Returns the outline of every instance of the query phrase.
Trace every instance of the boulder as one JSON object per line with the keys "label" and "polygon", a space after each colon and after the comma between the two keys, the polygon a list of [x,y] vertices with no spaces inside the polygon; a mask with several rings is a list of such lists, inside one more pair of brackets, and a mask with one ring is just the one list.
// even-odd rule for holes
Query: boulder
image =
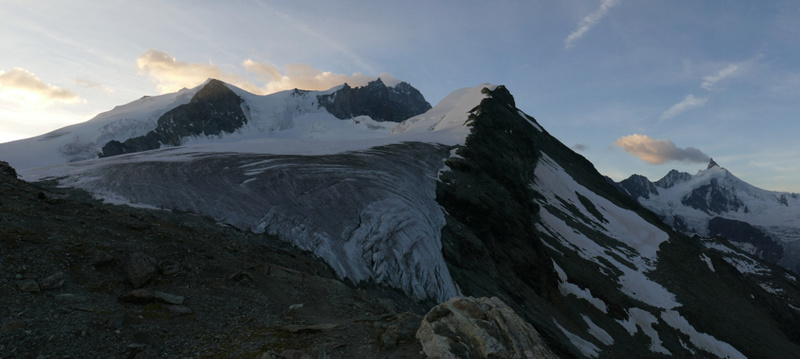
{"label": "boulder", "polygon": [[59,271],[52,275],[45,278],[41,280],[40,286],[41,290],[46,290],[55,289],[60,287],[64,284],[66,277],[65,272]]}
{"label": "boulder", "polygon": [[156,265],[157,261],[152,257],[142,252],[132,252],[126,259],[124,266],[125,271],[131,283],[135,288],[139,288],[150,280],[157,271]]}
{"label": "boulder", "polygon": [[424,353],[430,358],[558,358],[546,346],[542,338],[535,328],[519,316],[509,307],[496,297],[488,298],[456,297],[433,308],[423,319],[416,336],[422,345]]}

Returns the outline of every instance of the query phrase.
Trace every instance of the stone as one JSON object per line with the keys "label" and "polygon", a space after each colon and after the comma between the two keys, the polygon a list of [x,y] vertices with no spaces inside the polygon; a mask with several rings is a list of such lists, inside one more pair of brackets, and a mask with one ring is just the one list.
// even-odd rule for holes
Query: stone
{"label": "stone", "polygon": [[126,259],[124,266],[125,271],[131,283],[135,288],[139,288],[149,281],[157,271],[156,265],[157,261],[153,257],[141,252],[132,252]]}
{"label": "stone", "polygon": [[429,358],[513,358],[517,359],[540,358],[558,358],[545,344],[541,336],[532,325],[519,316],[509,307],[496,297],[488,298],[456,297],[433,308],[423,319],[416,336],[422,345],[425,355]]}
{"label": "stone", "polygon": [[182,305],[184,301],[184,296],[176,295],[158,291],[153,292],[155,299],[168,304]]}
{"label": "stone", "polygon": [[52,275],[41,280],[40,287],[43,290],[48,290],[60,288],[65,282],[66,276],[63,272],[59,271]]}
{"label": "stone", "polygon": [[32,279],[25,279],[19,282],[18,281],[18,285],[19,289],[25,292],[38,292],[40,291],[40,287],[36,281]]}
{"label": "stone", "polygon": [[169,260],[165,260],[160,262],[158,266],[159,270],[162,275],[169,276],[177,274],[180,270],[180,265],[175,261]]}
{"label": "stone", "polygon": [[146,289],[136,289],[123,294],[117,299],[121,302],[131,303],[136,304],[147,304],[155,301],[156,297],[154,293]]}
{"label": "stone", "polygon": [[130,320],[130,317],[128,313],[123,313],[109,318],[106,324],[108,328],[117,330],[124,327]]}

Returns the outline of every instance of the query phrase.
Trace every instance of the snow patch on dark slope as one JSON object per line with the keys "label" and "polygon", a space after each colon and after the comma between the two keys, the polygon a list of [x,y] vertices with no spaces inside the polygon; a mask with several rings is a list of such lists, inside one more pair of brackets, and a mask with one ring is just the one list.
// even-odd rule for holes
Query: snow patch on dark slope
{"label": "snow patch on dark slope", "polygon": [[[497,296],[531,321],[561,355],[581,357],[626,357],[697,356],[730,358],[779,356],[797,349],[798,338],[778,339],[765,332],[789,332],[798,317],[787,304],[753,302],[774,298],[755,282],[746,280],[716,252],[667,228],[656,216],[619,192],[598,173],[590,163],[544,131],[533,118],[516,109],[513,97],[503,86],[485,90],[487,96],[470,112],[468,139],[448,158],[437,191],[437,200],[445,210],[446,225],[442,231],[443,252],[453,277],[466,296]],[[731,329],[727,323],[737,323],[743,315],[754,325],[747,330]],[[787,291],[798,294],[797,286],[787,285]],[[706,261],[711,261],[720,268],[713,272]]]}

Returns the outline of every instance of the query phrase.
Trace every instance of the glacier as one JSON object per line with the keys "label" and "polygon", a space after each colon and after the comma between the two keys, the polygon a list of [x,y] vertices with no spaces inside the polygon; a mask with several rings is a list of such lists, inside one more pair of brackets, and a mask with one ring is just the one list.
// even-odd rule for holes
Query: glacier
{"label": "glacier", "polygon": [[181,146],[36,168],[24,168],[19,171],[28,180],[60,178],[60,185],[81,188],[111,202],[195,212],[243,229],[272,234],[320,257],[340,276],[356,283],[372,281],[401,289],[413,298],[443,301],[460,294],[441,253],[441,230],[445,223],[442,208],[437,204],[435,191],[439,173],[454,147],[464,143],[470,130],[466,125],[469,113],[485,96],[483,85],[456,91],[426,113],[397,124],[375,121],[365,115],[342,121],[316,106],[314,92],[288,91],[268,96],[256,96],[231,86],[244,101],[242,105],[249,117],[246,125],[237,131],[214,138],[199,136],[187,139]]}

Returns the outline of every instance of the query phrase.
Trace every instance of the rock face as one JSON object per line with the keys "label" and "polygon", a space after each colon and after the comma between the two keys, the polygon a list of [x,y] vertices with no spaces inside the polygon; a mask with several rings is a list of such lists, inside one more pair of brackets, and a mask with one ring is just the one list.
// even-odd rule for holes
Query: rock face
{"label": "rock face", "polygon": [[157,128],[143,136],[131,138],[123,142],[111,141],[104,145],[100,157],[105,157],[160,148],[163,145],[179,146],[185,137],[204,135],[218,135],[224,132],[230,133],[241,127],[248,121],[241,107],[241,99],[221,81],[211,79],[200,91],[198,91],[188,104],[179,106],[167,112],[159,118]]}
{"label": "rock face", "polygon": [[712,178],[709,183],[693,189],[690,194],[681,200],[682,204],[702,211],[709,214],[715,213],[718,214],[726,212],[735,212],[740,210],[746,208],[741,199],[737,197],[734,189],[721,184],[718,179]]}
{"label": "rock face", "polygon": [[765,260],[771,263],[777,263],[783,256],[783,248],[779,243],[763,233],[762,231],[746,222],[728,219],[721,217],[713,217],[708,224],[709,236],[720,236],[730,241],[738,243],[741,245],[752,246],[756,256]]}
{"label": "rock face", "polygon": [[637,198],[641,197],[645,198],[649,198],[651,194],[658,194],[658,191],[655,185],[644,176],[634,174],[628,178],[616,184],[617,188],[622,192],[628,195],[632,198]]}
{"label": "rock face", "polygon": [[424,318],[416,335],[421,343],[427,358],[557,358],[544,343],[542,337],[532,326],[496,297],[488,298],[456,297],[433,308]]}
{"label": "rock face", "polygon": [[331,94],[318,96],[318,103],[339,119],[347,119],[363,115],[369,116],[377,121],[399,122],[430,110],[431,106],[419,91],[406,82],[402,82],[393,87],[387,87],[380,78],[365,86],[353,88],[346,84],[342,88]]}
{"label": "rock face", "polygon": [[17,174],[15,169],[8,164],[7,162],[1,161],[0,162],[0,175],[9,177],[17,179]]}
{"label": "rock face", "polygon": [[468,119],[472,129],[465,146],[456,150],[456,155],[446,161],[449,171],[442,173],[437,189],[437,200],[447,212],[447,224],[442,231],[443,253],[456,279],[466,294],[481,296],[502,292],[523,298],[525,290],[545,295],[557,287],[557,278],[551,262],[533,226],[539,208],[530,200],[537,195],[529,185],[533,180],[538,153],[535,143],[531,139],[536,137],[536,129],[519,117],[514,107],[514,99],[505,87],[497,86]]}

